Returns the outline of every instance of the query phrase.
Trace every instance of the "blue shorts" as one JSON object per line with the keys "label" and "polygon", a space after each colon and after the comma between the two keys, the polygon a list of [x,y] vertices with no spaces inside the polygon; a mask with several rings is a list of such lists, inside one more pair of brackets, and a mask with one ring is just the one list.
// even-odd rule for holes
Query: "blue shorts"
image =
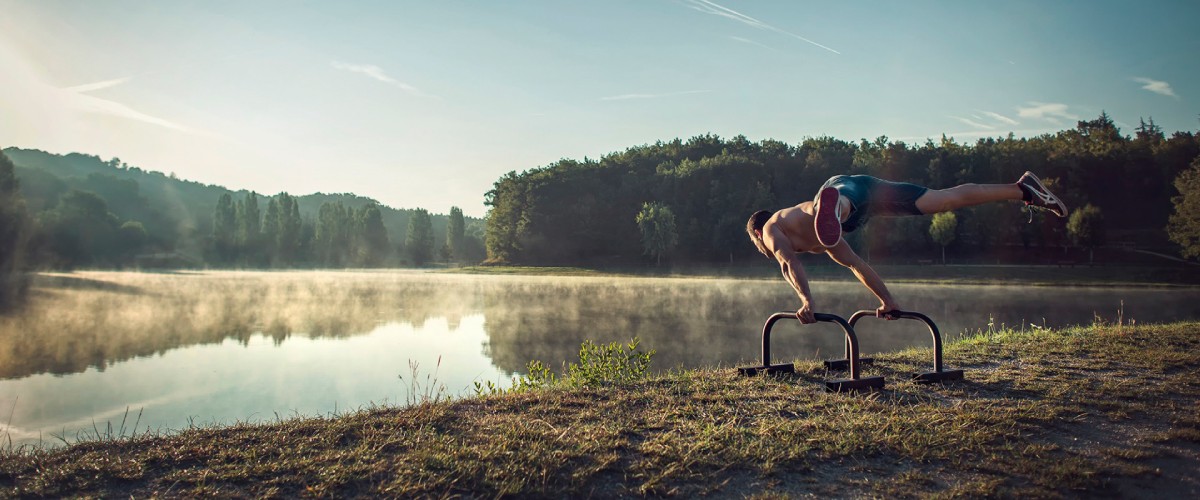
{"label": "blue shorts", "polygon": [[837,175],[826,181],[820,189],[831,186],[838,190],[839,194],[849,199],[852,205],[849,218],[842,223],[842,231],[849,233],[866,224],[870,217],[877,215],[886,216],[923,215],[916,205],[917,199],[927,192],[928,188],[913,184],[888,181],[865,175]]}

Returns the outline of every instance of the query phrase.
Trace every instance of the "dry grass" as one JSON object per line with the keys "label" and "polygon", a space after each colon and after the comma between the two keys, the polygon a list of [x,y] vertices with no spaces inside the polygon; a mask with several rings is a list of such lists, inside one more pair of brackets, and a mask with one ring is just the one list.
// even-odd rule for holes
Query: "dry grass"
{"label": "dry grass", "polygon": [[790,378],[738,378],[728,369],[674,372],[636,383],[596,389],[553,389],[417,405],[409,408],[375,408],[337,417],[294,419],[270,424],[189,430],[175,435],[78,444],[59,450],[11,450],[0,457],[0,496],[549,496],[756,496],[828,495],[858,497],[972,496],[1039,497],[1125,495],[1148,483],[1152,493],[1169,497],[1196,493],[1186,478],[1200,458],[1200,323],[1156,326],[1099,325],[1055,331],[989,332],[946,347],[948,365],[967,369],[967,381],[939,386],[918,386],[904,376],[927,367],[929,351],[913,350],[879,357],[867,374],[886,375],[888,390],[859,396],[820,392],[817,383],[827,375],[814,363],[798,363],[798,375]]}

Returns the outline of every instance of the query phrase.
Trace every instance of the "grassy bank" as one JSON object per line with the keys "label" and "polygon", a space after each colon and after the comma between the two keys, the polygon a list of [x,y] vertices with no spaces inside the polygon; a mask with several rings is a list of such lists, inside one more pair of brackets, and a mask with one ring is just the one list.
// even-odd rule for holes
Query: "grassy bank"
{"label": "grassy bank", "polygon": [[827,375],[818,363],[800,363],[795,378],[737,378],[731,368],[680,372],[627,384],[587,389],[549,389],[423,404],[403,409],[373,409],[333,418],[298,419],[269,424],[190,430],[173,435],[77,444],[58,451],[9,450],[0,457],[0,496],[443,496],[577,496],[702,495],[971,496],[1048,497],[1097,495],[1195,497],[1200,488],[1194,478],[1200,459],[1200,322],[1165,325],[1097,325],[1060,330],[986,332],[946,347],[947,365],[966,369],[967,380],[940,386],[920,386],[907,381],[906,374],[928,368],[929,350],[913,350],[881,356],[864,374],[887,376],[885,391],[859,395],[824,393],[817,385]]}

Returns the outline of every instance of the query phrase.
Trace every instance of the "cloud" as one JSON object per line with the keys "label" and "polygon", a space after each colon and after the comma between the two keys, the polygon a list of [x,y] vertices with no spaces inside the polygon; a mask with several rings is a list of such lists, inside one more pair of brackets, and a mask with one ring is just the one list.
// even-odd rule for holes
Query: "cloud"
{"label": "cloud", "polygon": [[133,77],[126,77],[97,82],[60,89],[56,89],[59,93],[59,99],[70,108],[77,111],[113,116],[142,122],[184,132],[196,132],[195,130],[177,123],[168,120],[143,113],[121,103],[86,94],[89,92],[118,86],[130,81]]}
{"label": "cloud", "polygon": [[654,94],[644,93],[638,93],[617,95],[613,96],[603,97],[599,100],[608,101],[628,100],[637,99],[650,99],[676,96],[711,92],[711,90],[690,90],[684,91]]}
{"label": "cloud", "polygon": [[1035,119],[1042,119],[1057,124],[1061,123],[1060,119],[1073,120],[1079,120],[1079,116],[1069,113],[1067,104],[1055,103],[1049,103],[1029,102],[1027,107],[1018,107],[1018,116],[1022,118]]}
{"label": "cloud", "polygon": [[429,95],[406,83],[397,80],[386,74],[383,69],[378,66],[369,64],[358,64],[346,63],[338,61],[332,61],[331,66],[336,69],[353,73],[361,74],[384,83],[395,86],[411,94],[419,96],[428,97]]}
{"label": "cloud", "polygon": [[995,112],[981,110],[979,112],[995,121],[1003,123],[1007,125],[1015,126],[1020,124],[1017,121]]}
{"label": "cloud", "polygon": [[774,32],[795,38],[839,55],[842,54],[838,51],[797,34],[779,28],[715,3],[708,0],[684,0],[684,3],[689,7],[700,12],[727,18],[750,26],[758,29],[762,29]]}
{"label": "cloud", "polygon": [[981,129],[988,130],[994,130],[995,127],[974,121],[970,119],[960,117],[950,116],[953,118],[969,126]]}
{"label": "cloud", "polygon": [[1175,93],[1168,82],[1155,80],[1148,78],[1138,77],[1133,79],[1140,83],[1144,84],[1141,88],[1160,95],[1179,98]]}

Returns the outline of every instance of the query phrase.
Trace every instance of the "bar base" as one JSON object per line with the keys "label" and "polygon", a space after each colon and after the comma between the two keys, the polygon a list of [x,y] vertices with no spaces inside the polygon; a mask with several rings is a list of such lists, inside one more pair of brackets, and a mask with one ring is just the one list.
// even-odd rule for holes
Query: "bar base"
{"label": "bar base", "polygon": [[741,367],[737,368],[738,374],[742,376],[754,376],[760,373],[768,375],[790,374],[795,372],[794,364],[789,363],[764,366]]}
{"label": "bar base", "polygon": [[828,392],[856,392],[883,389],[885,381],[883,376],[877,376],[873,377],[865,377],[857,379],[849,379],[831,380],[825,382],[825,387]]}
{"label": "bar base", "polygon": [[965,377],[963,370],[944,370],[939,372],[930,372],[917,374],[913,374],[912,378],[915,382],[924,384],[933,383],[939,383],[949,381],[961,380]]}
{"label": "bar base", "polygon": [[[839,359],[837,360],[825,360],[824,365],[827,370],[840,371],[844,371],[849,369],[849,359]],[[872,365],[875,359],[871,357],[860,357],[859,360],[860,366]]]}

